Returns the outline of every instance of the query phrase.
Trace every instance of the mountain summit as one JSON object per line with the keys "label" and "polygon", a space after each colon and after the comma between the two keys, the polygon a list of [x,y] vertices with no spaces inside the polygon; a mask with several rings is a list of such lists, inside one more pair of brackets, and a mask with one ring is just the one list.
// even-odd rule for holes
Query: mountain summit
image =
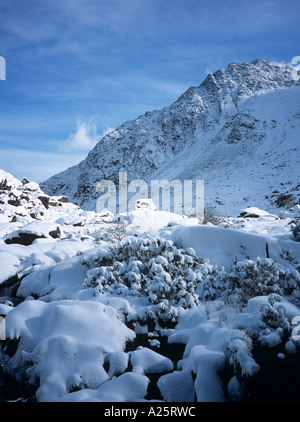
{"label": "mountain summit", "polygon": [[273,63],[259,59],[248,63],[230,63],[227,68],[208,75],[200,86],[190,88],[170,106],[144,114],[136,119],[125,123],[101,139],[82,162],[50,178],[41,184],[42,190],[51,195],[67,195],[71,201],[78,202],[81,208],[94,210],[99,193],[95,190],[99,180],[108,179],[118,183],[119,172],[127,172],[128,180],[141,179],[148,183],[152,180],[205,180],[205,205],[223,215],[238,215],[241,209],[251,206],[257,206],[271,211],[278,206],[290,205],[299,201],[300,191],[299,173],[300,101],[300,82],[293,79],[293,67],[282,63]]}

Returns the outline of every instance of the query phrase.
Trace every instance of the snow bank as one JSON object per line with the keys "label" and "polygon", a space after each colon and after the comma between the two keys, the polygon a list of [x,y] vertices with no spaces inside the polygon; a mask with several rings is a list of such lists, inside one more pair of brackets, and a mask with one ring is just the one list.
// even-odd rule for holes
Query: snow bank
{"label": "snow bank", "polygon": [[191,371],[189,368],[179,371],[175,371],[169,374],[164,375],[159,378],[157,385],[159,389],[164,400],[168,402],[193,402],[195,398],[194,382]]}
{"label": "snow bank", "polygon": [[173,213],[172,212],[155,210],[150,208],[140,208],[130,212],[126,215],[130,223],[136,226],[139,226],[143,228],[148,227],[155,228],[159,228],[167,226],[173,224],[189,225],[198,223],[198,219],[194,218],[189,218],[186,216]]}
{"label": "snow bank", "polygon": [[132,373],[126,373],[118,377],[108,381],[103,384],[97,389],[94,390],[90,389],[83,389],[79,391],[65,395],[57,399],[56,402],[136,402],[142,399],[146,396],[149,379],[145,376]]}
{"label": "snow bank", "polygon": [[47,303],[39,301],[27,300],[9,312],[6,318],[7,339],[20,339],[17,351],[12,360],[9,370],[15,370],[27,361],[30,365],[26,372],[32,382],[39,378],[40,384],[37,390],[37,397],[39,401],[52,401],[69,392],[72,388],[79,387],[97,388],[110,378],[103,367],[105,354],[117,351],[123,351],[126,341],[134,339],[135,334],[118,319],[118,314],[113,308],[94,302],[63,301]]}
{"label": "snow bank", "polygon": [[131,356],[131,360],[132,368],[133,373],[141,374],[152,373],[158,373],[171,371],[175,368],[171,360],[152,350],[146,347],[144,348],[140,348],[132,352]]}
{"label": "snow bank", "polygon": [[211,302],[208,306],[210,306],[210,316],[208,320],[204,316],[202,307],[188,311],[182,313],[178,324],[168,340],[170,344],[182,343],[186,345],[182,360],[177,363],[178,370],[161,377],[158,382],[158,386],[164,399],[168,401],[185,401],[190,402],[196,400],[202,402],[219,402],[226,401],[226,392],[234,398],[243,396],[242,386],[237,379],[232,379],[230,385],[223,384],[219,376],[226,363],[232,366],[234,377],[240,378],[253,376],[259,369],[259,365],[254,360],[251,353],[252,343],[246,332],[260,330],[261,317],[253,318],[249,312],[238,314],[231,309],[222,308],[227,317],[220,321],[221,311],[215,302]]}
{"label": "snow bank", "polygon": [[[161,377],[158,382],[158,386],[164,399],[168,401],[178,401],[189,402],[194,401],[195,394],[198,402],[222,402],[226,401],[224,387],[217,373],[223,369],[225,362],[225,354],[220,350],[216,350],[205,345],[197,345],[192,348],[188,358],[181,362],[181,371],[176,371]],[[192,379],[194,374],[195,381]]]}
{"label": "snow bank", "polygon": [[252,259],[256,257],[266,257],[266,245],[268,242],[269,257],[286,267],[290,266],[281,256],[283,250],[291,250],[295,256],[300,257],[300,243],[289,240],[279,240],[269,237],[223,228],[212,226],[179,226],[172,229],[170,236],[176,245],[185,248],[192,247],[198,256],[209,259],[212,264],[216,264],[220,267],[224,266],[226,271],[230,270],[231,265],[235,259],[242,260],[248,258]]}
{"label": "snow bank", "polygon": [[124,373],[128,366],[129,361],[129,357],[128,353],[122,352],[117,351],[117,352],[108,353],[106,357],[106,362],[109,362],[109,371],[108,373],[109,377],[113,377],[120,374]]}
{"label": "snow bank", "polygon": [[0,284],[2,283],[11,277],[15,276],[17,274],[18,270],[18,266],[20,262],[18,258],[14,255],[10,253],[6,252],[0,252],[0,266],[1,270],[0,275]]}
{"label": "snow bank", "polygon": [[[287,317],[290,322],[294,317],[299,316],[299,307],[298,307],[292,303],[285,299],[277,295],[274,297],[277,297],[278,301],[273,303],[273,305],[275,309],[279,306],[284,308],[286,317]],[[263,306],[265,306],[269,305],[269,300],[271,296],[271,298],[275,296],[273,295],[270,295],[266,296],[258,296],[251,298],[248,302],[248,304],[247,308],[249,313],[252,314],[259,313]]]}
{"label": "snow bank", "polygon": [[82,259],[80,256],[76,256],[56,264],[52,259],[48,257],[47,265],[37,271],[30,274],[23,279],[17,292],[17,296],[26,297],[35,294],[48,300],[72,299],[77,291],[81,289],[86,276],[87,267],[82,264]]}
{"label": "snow bank", "polygon": [[194,385],[198,402],[222,402],[226,401],[225,395],[222,383],[217,373],[223,368],[225,361],[225,356],[223,352],[210,349],[203,345],[193,347],[191,351],[189,359],[189,363],[192,371],[196,374]]}

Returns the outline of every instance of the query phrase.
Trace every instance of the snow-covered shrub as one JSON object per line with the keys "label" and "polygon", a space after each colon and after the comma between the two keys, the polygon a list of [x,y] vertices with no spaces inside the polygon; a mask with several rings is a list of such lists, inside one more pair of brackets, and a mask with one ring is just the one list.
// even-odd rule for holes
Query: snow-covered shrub
{"label": "snow-covered shrub", "polygon": [[230,356],[229,361],[233,368],[234,373],[236,377],[240,380],[244,377],[251,377],[259,370],[259,366],[251,356],[252,346],[252,339],[245,334],[241,339],[237,338],[229,343],[228,348]]}
{"label": "snow-covered shrub", "polygon": [[277,262],[269,258],[262,258],[258,257],[254,260],[246,259],[246,260],[236,262],[233,266],[232,271],[229,275],[228,289],[227,293],[237,293],[241,302],[246,304],[249,298],[260,295],[267,295],[273,293],[282,294],[284,293],[291,294],[293,290],[299,287],[300,280],[300,276],[298,272],[282,268]]}
{"label": "snow-covered shrub", "polygon": [[252,297],[260,295],[267,295],[273,293],[290,295],[292,300],[295,302],[300,298],[300,273],[296,270],[291,270],[284,268],[277,262],[269,258],[262,258],[258,257],[255,259],[247,259],[235,262],[230,273],[226,272],[223,267],[219,268],[215,265],[211,265],[206,259],[202,264],[198,266],[198,275],[199,281],[197,287],[197,293],[202,300],[213,300],[221,297],[225,299],[235,295],[239,303],[244,304]]}
{"label": "snow-covered shrub", "polygon": [[107,229],[105,229],[104,235],[105,239],[113,243],[115,243],[123,240],[126,236],[127,223],[119,221],[118,221],[114,223],[110,223],[110,224]]}
{"label": "snow-covered shrub", "polygon": [[205,224],[210,223],[214,225],[217,225],[225,221],[225,219],[217,214],[214,209],[208,208],[207,207],[204,211],[204,218],[202,224]]}
{"label": "snow-covered shrub", "polygon": [[216,265],[212,265],[205,261],[199,268],[201,275],[201,279],[198,285],[197,289],[197,293],[200,299],[205,300],[213,300],[221,296],[226,290],[228,278],[228,275],[222,266],[220,269]]}
{"label": "snow-covered shrub", "polygon": [[245,305],[250,298],[259,295],[268,295],[272,293],[291,295],[300,289],[300,276],[298,272],[282,268],[276,261],[266,258],[247,259],[234,263],[231,273],[227,273],[223,267],[220,268],[197,256],[192,248],[185,250],[176,246],[172,241],[161,238],[154,238],[129,236],[122,241],[111,245],[106,249],[101,249],[85,263],[89,268],[84,284],[84,288],[94,288],[94,294],[116,294],[124,296],[133,296],[144,297],[148,299],[147,317],[154,319],[158,316],[163,319],[177,320],[178,307],[188,309],[198,305],[198,300],[213,300],[217,298],[224,298],[235,297],[240,304]]}
{"label": "snow-covered shrub", "polygon": [[122,295],[145,296],[155,308],[151,307],[149,311],[157,313],[162,318],[170,313],[171,308],[176,305],[186,309],[198,305],[198,296],[195,290],[196,286],[201,280],[201,273],[204,261],[195,255],[194,250],[190,248],[186,250],[177,248],[172,241],[161,238],[141,238],[129,237],[125,240],[113,245],[106,250],[101,252],[91,261],[87,263],[90,269],[87,273],[87,277],[84,284],[86,288],[93,287],[95,294],[108,293],[115,293]]}
{"label": "snow-covered shrub", "polygon": [[290,324],[287,318],[285,308],[284,306],[279,303],[283,300],[281,296],[276,294],[271,294],[268,298],[268,303],[262,305],[260,311],[262,323],[261,328],[258,339],[263,346],[273,347],[281,343],[283,337],[290,329]]}

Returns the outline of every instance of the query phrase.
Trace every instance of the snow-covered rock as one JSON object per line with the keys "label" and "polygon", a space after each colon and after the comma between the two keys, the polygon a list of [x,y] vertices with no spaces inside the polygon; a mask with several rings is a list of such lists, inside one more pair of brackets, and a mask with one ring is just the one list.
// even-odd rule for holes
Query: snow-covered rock
{"label": "snow-covered rock", "polygon": [[104,403],[113,402],[137,402],[141,400],[146,396],[149,379],[145,376],[133,373],[125,373],[118,377],[110,380],[106,382],[96,389],[84,389],[59,397],[55,402],[106,402]]}
{"label": "snow-covered rock", "polygon": [[130,359],[131,359],[132,369],[133,373],[144,375],[150,373],[154,373],[169,372],[173,370],[174,366],[171,360],[152,350],[147,348],[140,348],[132,352]]}
{"label": "snow-covered rock", "polygon": [[10,244],[16,243],[25,245],[30,245],[35,239],[40,238],[52,238],[57,239],[62,233],[61,227],[57,224],[48,222],[40,223],[30,223],[25,225],[21,228],[8,234],[4,239],[5,243]]}
{"label": "snow-covered rock", "polygon": [[63,301],[47,303],[41,301],[27,300],[8,313],[6,318],[7,338],[11,340],[19,338],[18,349],[10,365],[17,371],[24,362],[33,362],[32,366],[27,370],[27,374],[30,378],[30,382],[34,383],[39,377],[39,386],[37,390],[37,397],[39,401],[53,401],[66,394],[75,387],[97,388],[110,378],[103,367],[105,354],[124,350],[126,341],[134,339],[135,334],[130,330],[119,320],[117,312],[112,308],[96,302]]}

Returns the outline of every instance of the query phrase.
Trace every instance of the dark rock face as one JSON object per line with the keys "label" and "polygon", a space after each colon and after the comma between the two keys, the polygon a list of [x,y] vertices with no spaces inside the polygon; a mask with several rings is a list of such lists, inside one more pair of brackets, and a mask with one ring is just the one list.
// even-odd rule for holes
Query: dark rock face
{"label": "dark rock face", "polygon": [[38,198],[42,203],[47,210],[49,207],[50,198],[47,196],[38,196]]}

